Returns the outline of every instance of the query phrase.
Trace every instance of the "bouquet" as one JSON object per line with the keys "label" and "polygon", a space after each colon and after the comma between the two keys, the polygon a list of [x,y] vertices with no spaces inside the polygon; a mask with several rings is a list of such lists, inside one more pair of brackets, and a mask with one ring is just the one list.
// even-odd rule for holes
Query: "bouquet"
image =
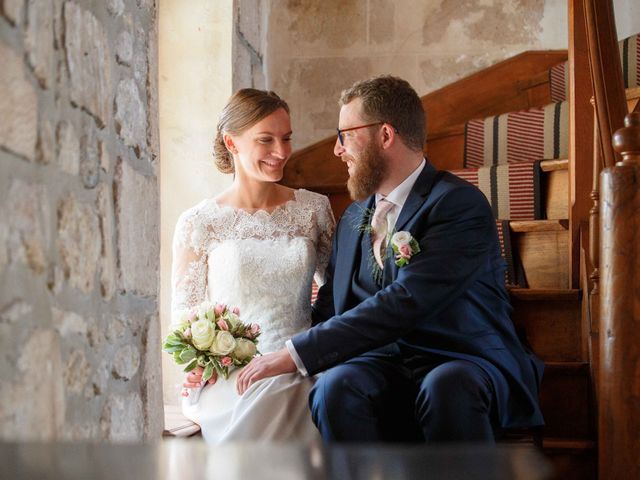
{"label": "bouquet", "polygon": [[257,346],[257,338],[260,334],[260,328],[258,324],[245,324],[240,321],[239,310],[235,308],[231,309],[224,304],[215,304],[208,302],[204,302],[183,315],[173,332],[168,335],[163,344],[163,350],[172,355],[176,363],[180,365],[186,364],[184,371],[189,372],[199,366],[204,368],[202,381],[206,383],[211,378],[215,372],[227,380],[231,367],[244,367],[258,353]]}

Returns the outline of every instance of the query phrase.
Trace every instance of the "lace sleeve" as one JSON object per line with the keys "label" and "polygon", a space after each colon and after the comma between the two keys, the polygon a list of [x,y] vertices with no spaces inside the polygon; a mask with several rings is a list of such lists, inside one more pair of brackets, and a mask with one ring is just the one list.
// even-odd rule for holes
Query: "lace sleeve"
{"label": "lace sleeve", "polygon": [[177,223],[174,235],[173,244],[171,315],[172,324],[178,323],[182,315],[192,307],[200,304],[207,298],[207,256],[201,240],[206,237],[205,232],[199,231],[206,227],[194,221],[197,214],[193,214],[188,211],[181,215]]}
{"label": "lace sleeve", "polygon": [[317,251],[317,260],[316,271],[314,277],[315,282],[318,286],[322,286],[325,282],[325,272],[332,250],[332,239],[335,226],[335,221],[329,200],[328,198],[323,196],[321,206],[318,210],[317,215],[318,234]]}

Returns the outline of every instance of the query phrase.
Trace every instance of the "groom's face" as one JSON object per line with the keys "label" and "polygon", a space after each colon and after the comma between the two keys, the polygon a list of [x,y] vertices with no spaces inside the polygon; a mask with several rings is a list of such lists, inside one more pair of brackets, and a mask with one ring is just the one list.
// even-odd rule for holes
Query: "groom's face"
{"label": "groom's face", "polygon": [[[355,200],[363,200],[376,192],[387,174],[388,166],[381,147],[378,143],[378,132],[381,125],[376,124],[368,127],[355,129],[342,133],[342,143],[338,137],[334,150],[334,154],[347,164],[349,176],[347,185],[351,198]],[[373,123],[362,119],[361,110],[361,99],[355,99],[341,108],[339,123],[339,129],[347,129]]]}

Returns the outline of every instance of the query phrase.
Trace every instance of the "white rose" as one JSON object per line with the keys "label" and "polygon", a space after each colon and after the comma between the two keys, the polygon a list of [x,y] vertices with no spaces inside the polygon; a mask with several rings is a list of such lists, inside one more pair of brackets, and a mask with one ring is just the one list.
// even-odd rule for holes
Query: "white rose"
{"label": "white rose", "polygon": [[392,244],[396,246],[397,247],[410,244],[412,238],[410,233],[406,231],[399,231],[401,232],[397,232],[392,236],[391,240]]}
{"label": "white rose", "polygon": [[205,319],[201,319],[191,324],[191,330],[193,345],[200,350],[206,350],[210,348],[215,336],[215,329],[211,322]]}
{"label": "white rose", "polygon": [[[211,316],[210,312],[213,310],[213,305],[209,302],[204,302],[198,306],[197,311],[198,318],[201,319],[207,318]],[[208,319],[211,320],[211,318]]]}
{"label": "white rose", "polygon": [[256,346],[253,342],[249,340],[244,338],[239,338],[237,342],[236,346],[233,352],[233,356],[241,361],[243,360],[252,358],[257,352]]}
{"label": "white rose", "polygon": [[227,355],[233,351],[236,346],[236,340],[230,332],[222,330],[218,332],[209,349],[209,351],[215,355]]}

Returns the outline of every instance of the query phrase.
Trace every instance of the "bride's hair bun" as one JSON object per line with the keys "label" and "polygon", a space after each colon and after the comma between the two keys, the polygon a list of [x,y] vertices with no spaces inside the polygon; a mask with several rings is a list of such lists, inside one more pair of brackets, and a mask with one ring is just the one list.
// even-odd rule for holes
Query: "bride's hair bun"
{"label": "bride's hair bun", "polygon": [[224,143],[223,134],[238,135],[250,128],[258,122],[282,107],[289,114],[289,108],[286,102],[273,92],[249,88],[245,88],[238,91],[233,95],[221,113],[214,142],[214,162],[219,171],[223,173],[235,173],[233,156]]}

